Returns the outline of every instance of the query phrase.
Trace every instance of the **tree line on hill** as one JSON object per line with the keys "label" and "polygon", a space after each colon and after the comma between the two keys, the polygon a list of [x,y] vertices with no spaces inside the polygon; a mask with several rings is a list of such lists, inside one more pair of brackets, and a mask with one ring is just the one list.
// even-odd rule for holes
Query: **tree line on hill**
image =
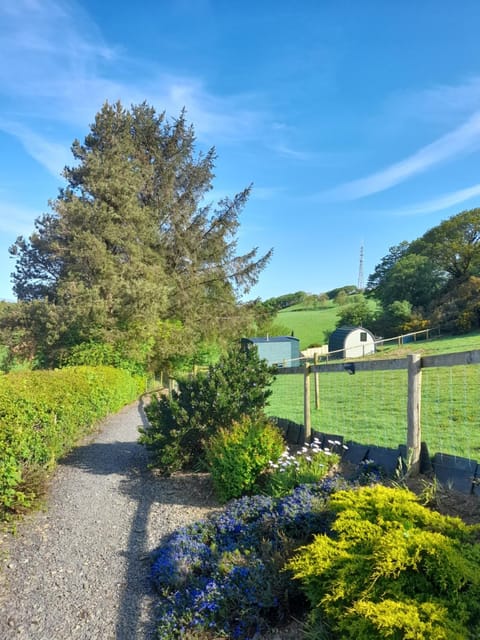
{"label": "tree line on hill", "polygon": [[[454,215],[429,230],[419,238],[411,242],[404,241],[390,248],[368,279],[365,295],[349,311],[362,317],[363,324],[378,334],[389,336],[430,327],[440,327],[444,332],[466,333],[480,328],[480,209],[476,208]],[[366,304],[368,298],[374,298],[380,304],[376,307]],[[346,308],[343,320],[349,320]]]}

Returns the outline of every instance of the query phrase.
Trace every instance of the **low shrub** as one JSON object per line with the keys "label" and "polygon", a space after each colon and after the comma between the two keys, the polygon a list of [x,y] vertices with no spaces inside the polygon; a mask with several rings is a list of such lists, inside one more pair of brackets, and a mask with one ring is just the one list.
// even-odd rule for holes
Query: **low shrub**
{"label": "low shrub", "polygon": [[56,460],[65,453],[102,418],[134,400],[143,391],[145,382],[142,378],[131,376],[128,372],[110,367],[74,367],[57,370],[14,373],[0,376],[0,519],[4,519],[14,512],[28,508],[41,489],[41,477],[54,467]]}
{"label": "low shrub", "polygon": [[330,479],[323,484],[299,486],[290,494],[280,499],[263,496],[244,497],[229,503],[223,511],[212,516],[208,519],[180,529],[169,536],[155,554],[151,572],[153,582],[160,596],[157,635],[158,640],[171,640],[188,637],[222,637],[245,639],[288,620],[291,609],[301,595],[289,572],[283,570],[286,561],[298,546],[311,540],[312,534],[327,531],[332,517],[325,508],[327,498],[336,487],[335,480]]}
{"label": "low shrub", "polygon": [[229,429],[221,428],[208,442],[206,446],[206,458],[207,466],[211,474],[217,497],[222,502],[251,493],[255,487],[260,474],[268,464],[269,460],[278,459],[284,448],[283,436],[278,428],[264,416],[253,418],[244,415],[238,422],[234,422]]}
{"label": "low shrub", "polygon": [[437,640],[455,640],[477,637],[480,632],[480,577],[478,566],[480,560],[479,527],[467,526],[460,519],[442,515],[421,505],[414,494],[406,490],[379,486],[363,487],[353,491],[340,491],[332,496],[328,506],[338,515],[332,526],[333,536],[317,535],[311,544],[302,548],[287,565],[301,585],[312,606],[310,621],[312,637],[340,637],[344,639],[371,640],[378,638]]}
{"label": "low shrub", "polygon": [[319,440],[316,437],[310,445],[306,445],[300,450],[293,454],[288,447],[278,459],[272,457],[269,463],[269,467],[262,479],[262,491],[268,495],[279,497],[285,495],[298,485],[317,482],[323,479],[340,460],[340,456],[327,448],[322,448]]}
{"label": "low shrub", "polygon": [[151,454],[151,465],[157,467],[166,474],[186,468],[197,469],[204,465],[205,451],[204,446],[208,439],[215,434],[220,426],[227,428],[247,414],[253,418],[261,415],[267,400],[271,393],[270,386],[273,380],[273,370],[265,360],[261,360],[255,348],[245,350],[234,347],[218,363],[209,366],[208,372],[189,380],[179,380],[178,391],[173,391],[170,396],[154,399],[147,409],[150,426],[146,429],[141,429],[139,441],[147,447]]}

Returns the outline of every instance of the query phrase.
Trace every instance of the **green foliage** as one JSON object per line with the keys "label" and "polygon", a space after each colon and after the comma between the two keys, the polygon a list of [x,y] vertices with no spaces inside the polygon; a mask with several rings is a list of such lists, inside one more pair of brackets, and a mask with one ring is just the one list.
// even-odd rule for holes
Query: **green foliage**
{"label": "green foliage", "polygon": [[285,294],[281,296],[270,298],[266,300],[262,303],[266,308],[274,312],[279,310],[284,309],[303,302],[307,296],[306,292],[302,291],[298,291],[294,293]]}
{"label": "green foliage", "polygon": [[470,276],[469,278],[446,291],[439,301],[432,313],[432,323],[435,326],[441,326],[444,331],[449,331],[456,334],[467,333],[479,328],[480,324],[480,277]]}
{"label": "green foliage", "polygon": [[199,467],[204,461],[204,444],[221,427],[228,428],[245,415],[253,417],[260,415],[271,392],[270,386],[273,381],[273,370],[264,360],[260,360],[256,348],[244,350],[237,347],[231,349],[216,364],[210,365],[207,373],[188,380],[179,380],[178,391],[173,391],[170,397],[161,397],[153,401],[147,409],[150,427],[141,431],[140,441],[152,452],[152,464],[167,473],[184,468]]}
{"label": "green foliage", "polygon": [[132,360],[122,354],[112,345],[107,343],[89,342],[76,345],[72,348],[64,363],[64,366],[92,366],[109,365],[119,369],[123,369],[130,372],[133,375],[145,375],[145,370],[141,363]]}
{"label": "green foliage", "polygon": [[245,416],[228,428],[221,428],[208,442],[206,446],[206,459],[208,468],[211,474],[217,496],[222,503],[234,498],[238,498],[252,492],[256,486],[259,475],[267,466],[269,461],[278,459],[284,448],[283,436],[277,427],[263,416],[255,417]]}
{"label": "green foliage", "polygon": [[344,326],[360,326],[369,327],[374,324],[377,313],[376,305],[373,301],[366,298],[361,294],[357,294],[353,302],[349,303],[347,301],[338,312],[338,316],[337,327]]}
{"label": "green foliage", "polygon": [[440,270],[446,272],[453,280],[461,281],[471,275],[479,275],[480,267],[480,209],[476,208],[461,212],[450,217],[428,231],[411,246],[412,250],[416,252],[429,257]]}
{"label": "green foliage", "polygon": [[328,448],[322,449],[319,441],[316,437],[311,445],[306,445],[294,454],[287,448],[277,460],[272,456],[268,471],[263,478],[262,491],[273,497],[285,496],[297,486],[320,482],[329,472],[334,465],[338,463],[340,458]]}
{"label": "green foliage", "polygon": [[250,187],[231,198],[225,197],[216,204],[206,202],[214,176],[215,151],[197,152],[194,130],[186,121],[184,111],[172,122],[145,103],[126,109],[119,103],[103,105],[83,142],[76,140],[71,147],[75,163],[63,171],[67,185],[51,203],[51,211],[35,221],[35,232],[27,239],[20,236],[9,250],[17,260],[13,279],[15,293],[28,309],[21,329],[27,332],[30,343],[46,365],[57,365],[66,351],[79,344],[94,342],[124,345],[123,354],[135,360],[148,345],[147,363],[164,365],[166,357],[162,355],[172,343],[164,340],[162,322],[172,323],[177,330],[174,343],[182,355],[189,355],[201,341],[237,336],[243,320],[241,298],[256,282],[271,253],[258,257],[256,248],[238,256],[236,239],[240,213],[248,200]]}
{"label": "green foliage", "polygon": [[375,296],[382,301],[383,305],[387,306],[398,300],[407,300],[414,308],[428,308],[440,293],[444,283],[443,274],[428,256],[412,253],[408,253],[396,262],[387,273],[384,280],[375,290]]}
{"label": "green foliage", "polygon": [[337,294],[335,297],[335,304],[339,306],[342,306],[348,303],[348,296],[345,290],[341,289]]}
{"label": "green foliage", "polygon": [[51,371],[39,371],[8,374],[0,377],[0,520],[11,513],[28,507],[41,487],[30,485],[33,478],[37,484],[45,474],[53,468],[57,459],[71,449],[80,438],[93,428],[97,421],[135,399],[144,389],[144,378],[130,376],[128,372],[104,366],[100,367],[74,367]]}
{"label": "green foliage", "polygon": [[340,292],[344,292],[347,296],[359,292],[358,288],[354,285],[346,285],[344,286],[335,288],[326,292],[327,297],[331,300],[334,300]]}
{"label": "green foliage", "polygon": [[419,311],[414,311],[410,302],[406,300],[397,300],[389,305],[380,312],[369,328],[377,334],[387,338],[401,335],[407,333],[421,330],[430,327],[431,323],[425,319]]}
{"label": "green foliage", "polygon": [[329,505],[338,516],[332,526],[333,536],[317,535],[313,543],[300,549],[298,554],[287,564],[301,584],[312,606],[310,622],[315,637],[321,637],[326,627],[332,630],[333,636],[345,639],[370,640],[388,637],[399,640],[406,638],[429,640],[454,640],[476,637],[480,631],[480,589],[478,527],[467,526],[459,519],[441,515],[422,506],[412,492],[377,485],[352,491],[341,491],[332,495]]}
{"label": "green foliage", "polygon": [[[403,242],[395,247],[390,248],[389,252],[376,267],[374,273],[369,277],[367,290],[374,293],[385,309],[397,301],[408,301],[421,320],[429,320],[432,326],[441,326],[443,331],[466,332],[480,326],[480,299],[479,286],[474,283],[480,274],[480,209],[476,208],[456,214],[429,230],[421,237],[411,243]],[[394,332],[390,329],[389,336]]]}

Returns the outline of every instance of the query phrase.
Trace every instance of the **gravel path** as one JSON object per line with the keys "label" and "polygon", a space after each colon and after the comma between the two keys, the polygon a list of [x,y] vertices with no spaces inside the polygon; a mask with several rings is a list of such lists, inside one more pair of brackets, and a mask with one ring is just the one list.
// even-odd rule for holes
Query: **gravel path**
{"label": "gravel path", "polygon": [[133,640],[150,638],[154,628],[153,596],[148,579],[150,552],[158,546],[160,538],[177,527],[205,516],[215,505],[208,477],[196,474],[161,478],[148,471],[145,448],[137,444],[137,427],[146,421],[141,402],[129,406],[102,423],[100,433],[86,441],[61,462],[52,481],[45,510],[30,515],[19,525],[15,536],[3,535],[0,563],[0,639],[5,640]]}

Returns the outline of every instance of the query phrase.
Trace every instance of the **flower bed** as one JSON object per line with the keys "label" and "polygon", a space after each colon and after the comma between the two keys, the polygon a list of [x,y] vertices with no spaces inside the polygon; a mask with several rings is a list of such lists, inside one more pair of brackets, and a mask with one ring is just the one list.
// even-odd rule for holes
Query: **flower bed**
{"label": "flower bed", "polygon": [[171,640],[189,637],[228,637],[238,639],[252,638],[256,633],[262,633],[272,626],[280,625],[288,621],[290,609],[301,596],[298,587],[291,579],[291,575],[283,570],[285,563],[299,545],[306,544],[314,534],[328,530],[330,523],[330,514],[324,509],[325,501],[333,490],[346,484],[338,477],[332,477],[317,484],[297,487],[291,494],[281,498],[262,496],[245,497],[231,502],[224,510],[208,519],[176,531],[166,539],[155,555],[151,575],[160,597],[160,612],[157,636],[159,640]]}

